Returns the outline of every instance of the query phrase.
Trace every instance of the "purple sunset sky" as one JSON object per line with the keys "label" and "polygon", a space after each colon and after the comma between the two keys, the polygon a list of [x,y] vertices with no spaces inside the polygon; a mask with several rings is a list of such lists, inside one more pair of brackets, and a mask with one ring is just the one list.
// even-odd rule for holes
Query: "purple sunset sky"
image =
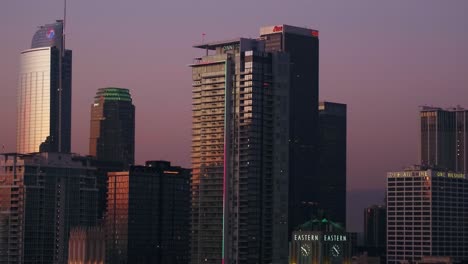
{"label": "purple sunset sky", "polygon": [[[150,159],[165,159],[190,168],[191,122],[191,70],[187,65],[203,52],[192,48],[192,44],[200,42],[202,33],[206,33],[206,41],[238,37],[258,37],[260,26],[284,24],[309,27],[320,30],[320,99],[348,104],[348,217],[351,230],[362,230],[362,207],[382,201],[386,172],[416,163],[418,159],[418,106],[423,104],[446,107],[457,105],[468,107],[468,0],[455,0],[329,1],[298,0],[294,1],[219,1],[209,0],[191,1],[68,0],[67,47],[73,50],[73,107],[72,152],[87,154],[88,148],[90,107],[97,88],[111,86],[130,88],[136,107],[136,157],[138,164]],[[58,0],[17,0],[0,3],[0,32],[1,36],[0,63],[0,109],[2,116],[0,144],[5,145],[5,152],[15,152],[16,93],[20,51],[29,48],[32,36],[38,26],[62,18],[63,2]]]}

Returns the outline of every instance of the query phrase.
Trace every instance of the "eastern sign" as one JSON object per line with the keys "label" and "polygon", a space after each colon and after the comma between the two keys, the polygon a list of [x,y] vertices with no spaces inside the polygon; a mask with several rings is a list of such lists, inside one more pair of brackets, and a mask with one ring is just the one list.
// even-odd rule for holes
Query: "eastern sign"
{"label": "eastern sign", "polygon": [[315,241],[334,242],[344,242],[348,241],[347,235],[335,234],[325,234],[321,235],[317,234],[294,234],[294,241]]}

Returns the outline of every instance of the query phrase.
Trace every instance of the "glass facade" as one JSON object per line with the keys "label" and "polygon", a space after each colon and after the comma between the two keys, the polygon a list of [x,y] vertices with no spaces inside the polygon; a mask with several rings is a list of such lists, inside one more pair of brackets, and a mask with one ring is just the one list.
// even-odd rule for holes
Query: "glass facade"
{"label": "glass facade", "polygon": [[40,48],[26,51],[21,54],[21,64],[19,82],[19,87],[17,99],[17,152],[22,153],[27,153],[38,152],[40,145],[46,141],[50,135],[51,89],[51,79],[52,71],[51,66],[52,48]]}
{"label": "glass facade", "polygon": [[145,166],[130,166],[129,170],[124,172],[108,172],[108,204],[105,223],[107,237],[106,250],[107,263],[148,263],[161,264],[174,263],[187,264],[188,260],[189,234],[189,221],[190,195],[189,186],[190,170],[171,166],[169,162],[161,161],[148,161]]}
{"label": "glass facade", "polygon": [[346,105],[337,103],[327,102],[320,102],[319,107],[319,160],[318,164],[319,172],[319,186],[317,200],[317,208],[323,211],[329,218],[346,226],[346,167],[347,119]]}
{"label": "glass facade", "polygon": [[321,187],[320,183],[321,177],[318,171],[319,125],[318,108],[319,98],[319,44],[318,31],[287,25],[275,25],[277,26],[263,27],[260,31],[261,37],[265,39],[265,49],[270,52],[279,51],[288,53],[290,57],[290,73],[289,78],[290,82],[289,109],[289,170],[289,215],[288,219],[289,229],[289,237],[296,227],[308,221],[317,213],[318,205],[321,201],[320,192]]}
{"label": "glass facade", "polygon": [[444,109],[431,107],[423,107],[420,113],[421,143],[421,163],[427,165],[459,172],[467,172],[468,162],[467,154],[468,150],[467,138],[468,134],[468,119],[467,110],[459,107],[455,108]]}
{"label": "glass facade", "polygon": [[70,152],[71,130],[71,87],[72,55],[71,51],[63,49],[62,21],[57,21],[56,23],[42,26],[36,31],[32,41],[32,48],[21,52],[20,73],[18,82],[17,103],[17,140],[16,144],[18,153],[53,152]]}

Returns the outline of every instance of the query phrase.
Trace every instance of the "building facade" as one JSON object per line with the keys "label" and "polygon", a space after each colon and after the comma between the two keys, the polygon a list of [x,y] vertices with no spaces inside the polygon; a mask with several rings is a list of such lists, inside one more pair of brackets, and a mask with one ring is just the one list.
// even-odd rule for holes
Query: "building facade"
{"label": "building facade", "polygon": [[458,172],[467,172],[468,168],[468,144],[467,140],[468,136],[468,110],[459,107],[446,109],[431,107],[423,107],[420,112],[421,122],[421,164]]}
{"label": "building facade", "polygon": [[189,232],[190,190],[189,186],[190,170],[172,166],[169,162],[157,161],[149,161],[146,166],[130,166],[128,171],[108,173],[108,200],[105,220],[106,236],[106,263],[139,263],[184,264],[188,263],[189,249]]}
{"label": "building facade", "polygon": [[468,261],[468,255],[468,230],[467,226],[468,212],[468,180],[465,174],[436,170],[415,166],[399,172],[387,172],[387,263],[399,263],[403,261],[413,262],[420,261],[424,256],[450,257],[457,261]]}
{"label": "building facade", "polygon": [[87,228],[79,227],[71,229],[70,233],[68,251],[68,264],[105,264],[105,234],[104,230],[100,227],[95,227],[89,227]]}
{"label": "building facade", "polygon": [[328,217],[346,226],[346,189],[347,137],[347,124],[346,105],[337,103],[327,102],[319,102],[319,143],[318,184],[316,201],[317,201],[316,209],[323,210]]}
{"label": "building facade", "polygon": [[97,195],[96,180],[93,173],[94,169],[73,158],[70,154],[50,153],[42,153],[29,155],[17,154],[0,154],[0,220],[2,224],[0,231],[0,263],[67,263],[69,232],[71,228],[79,226],[86,227],[96,225],[96,207]]}
{"label": "building facade", "polygon": [[195,47],[206,50],[206,56],[196,58],[192,65],[193,83],[193,91],[192,196],[192,226],[191,263],[287,263],[288,252],[287,221],[288,203],[288,151],[289,56],[282,52],[265,52],[265,41],[241,38],[204,44]]}
{"label": "building facade", "polygon": [[364,248],[367,253],[367,255],[372,257],[375,256],[384,257],[386,250],[386,233],[387,235],[386,222],[387,218],[386,213],[386,207],[383,205],[374,205],[364,209]]}
{"label": "building facade", "polygon": [[132,102],[132,98],[128,89],[110,87],[108,88],[101,88],[98,90],[91,108],[90,140],[89,149],[89,154],[98,160],[103,161],[108,161],[119,162],[127,166],[134,164],[135,140],[135,107]]}
{"label": "building facade", "polygon": [[33,36],[31,48],[21,52],[20,61],[20,71],[17,98],[17,137],[16,148],[18,153],[31,153],[47,151],[69,153],[71,141],[71,94],[72,52],[64,47],[63,21],[59,20],[54,23],[41,26]]}
{"label": "building facade", "polygon": [[317,206],[320,202],[320,175],[318,171],[318,166],[319,130],[318,126],[319,78],[319,31],[287,25],[274,25],[260,28],[260,34],[265,42],[265,52],[284,52],[288,54],[290,62],[288,114],[289,123],[288,127],[289,131],[288,141],[289,149],[289,180],[289,190],[288,199],[289,203],[288,222],[289,238],[296,227],[309,220],[316,214]]}

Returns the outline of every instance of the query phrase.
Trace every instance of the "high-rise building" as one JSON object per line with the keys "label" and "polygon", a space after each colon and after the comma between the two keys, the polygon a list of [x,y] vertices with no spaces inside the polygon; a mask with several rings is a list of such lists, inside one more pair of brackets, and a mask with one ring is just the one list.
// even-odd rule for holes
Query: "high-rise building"
{"label": "high-rise building", "polygon": [[383,205],[374,205],[364,209],[364,247],[367,252],[368,256],[378,256],[382,257],[385,255],[386,247],[386,207]]}
{"label": "high-rise building", "polygon": [[406,260],[410,263],[421,260],[425,256],[432,256],[451,257],[456,261],[468,261],[468,244],[464,241],[468,241],[468,229],[466,223],[468,216],[468,198],[467,194],[468,180],[466,174],[450,172],[415,166],[402,171],[387,173],[387,263],[401,263]]}
{"label": "high-rise building", "polygon": [[459,107],[446,109],[431,107],[423,107],[420,112],[421,120],[421,163],[427,165],[443,169],[459,172],[468,172],[468,144],[467,140],[468,136],[468,110]]}
{"label": "high-rise building", "polygon": [[203,44],[195,47],[206,50],[206,56],[196,59],[192,65],[193,87],[192,202],[192,226],[191,263],[284,263],[288,261],[287,212],[288,179],[289,81],[289,56],[282,52],[266,52],[264,49],[265,41],[242,38]]}
{"label": "high-rise building", "polygon": [[67,263],[67,258],[70,228],[80,226],[84,227],[96,225],[96,207],[97,195],[96,180],[93,174],[93,168],[85,165],[79,161],[75,161],[73,155],[62,153],[40,153],[27,155],[21,154],[6,154],[0,155],[0,223],[0,263]]}
{"label": "high-rise building", "polygon": [[317,205],[321,200],[319,194],[321,177],[318,171],[318,145],[319,131],[318,127],[319,77],[319,31],[287,25],[274,25],[260,28],[260,35],[265,41],[265,51],[270,52],[280,51],[288,53],[290,60],[290,84],[288,108],[289,116],[289,195],[289,215],[288,220],[290,237],[293,230],[298,226],[310,220],[316,213]]}
{"label": "high-rise building", "polygon": [[121,88],[110,87],[98,89],[94,102],[91,107],[91,114],[90,137],[89,151],[90,155],[96,157],[96,160],[120,162],[127,166],[134,164],[135,140],[135,110],[129,90]]}
{"label": "high-rise building", "polygon": [[317,209],[323,210],[328,217],[346,226],[346,186],[347,138],[347,120],[346,105],[337,103],[327,102],[319,102],[319,145],[318,184],[316,202]]}
{"label": "high-rise building", "polygon": [[59,20],[54,23],[41,26],[33,36],[31,48],[21,52],[20,71],[17,99],[17,144],[16,148],[18,153],[51,152],[58,152],[69,153],[71,141],[71,95],[72,51],[64,48],[63,20]]}
{"label": "high-rise building", "polygon": [[150,161],[144,166],[130,166],[128,171],[108,173],[108,200],[105,220],[106,236],[106,253],[107,263],[139,263],[172,264],[188,264],[189,251],[190,184],[190,170],[172,166],[169,162],[161,161]]}

